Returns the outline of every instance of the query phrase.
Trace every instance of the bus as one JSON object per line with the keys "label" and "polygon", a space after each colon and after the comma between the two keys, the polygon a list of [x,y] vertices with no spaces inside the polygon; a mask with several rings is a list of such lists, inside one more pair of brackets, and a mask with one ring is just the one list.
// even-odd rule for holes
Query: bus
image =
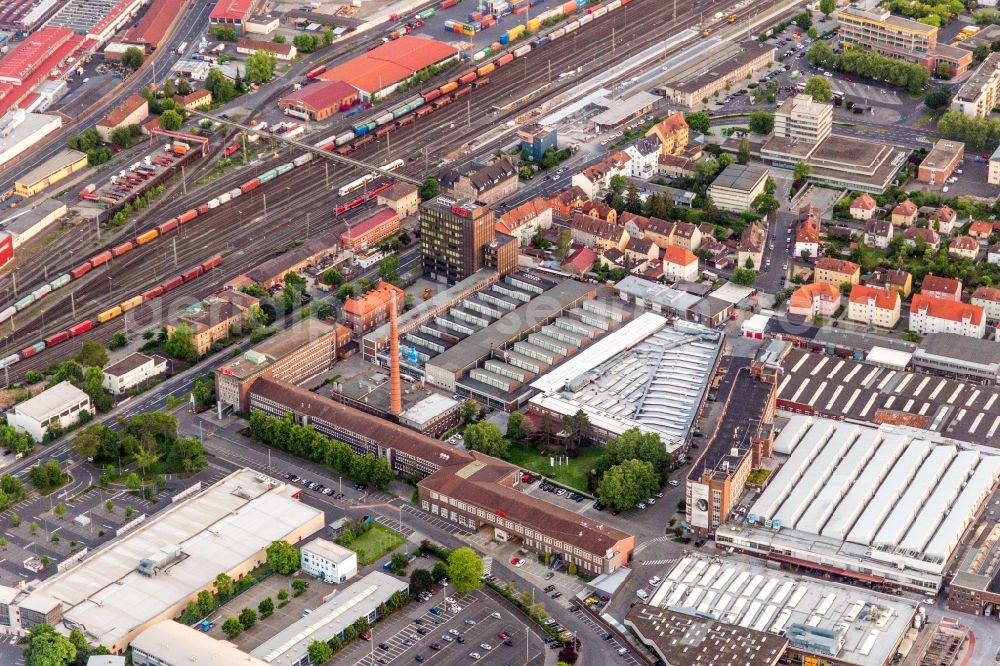
{"label": "bus", "polygon": [[185,51],[186,51],[188,46],[188,42],[185,41],[180,44],[177,49],[176,53],[179,55],[184,55]]}

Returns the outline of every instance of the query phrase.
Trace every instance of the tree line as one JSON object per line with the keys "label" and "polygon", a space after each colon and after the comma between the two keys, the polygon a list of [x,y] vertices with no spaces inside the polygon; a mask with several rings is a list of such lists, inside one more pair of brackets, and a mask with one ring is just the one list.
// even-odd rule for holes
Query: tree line
{"label": "tree line", "polygon": [[291,413],[286,413],[282,419],[257,411],[253,411],[249,420],[249,434],[253,439],[304,459],[334,467],[339,473],[379,489],[385,489],[393,477],[393,471],[387,461],[372,454],[362,455],[356,453],[344,442],[328,438],[309,426],[302,426],[295,423]]}
{"label": "tree line", "polygon": [[817,41],[810,49],[807,57],[809,62],[815,66],[853,74],[905,88],[912,94],[919,94],[928,82],[930,74],[923,66],[883,56],[875,52],[858,48],[846,49],[836,55],[826,41]]}
{"label": "tree line", "polygon": [[85,458],[92,458],[97,465],[110,464],[135,463],[144,473],[154,470],[163,473],[191,473],[199,471],[207,465],[202,444],[198,439],[181,437],[178,432],[176,417],[167,414],[152,412],[133,415],[122,431],[116,431],[101,423],[90,424],[76,436],[72,445],[77,454]]}

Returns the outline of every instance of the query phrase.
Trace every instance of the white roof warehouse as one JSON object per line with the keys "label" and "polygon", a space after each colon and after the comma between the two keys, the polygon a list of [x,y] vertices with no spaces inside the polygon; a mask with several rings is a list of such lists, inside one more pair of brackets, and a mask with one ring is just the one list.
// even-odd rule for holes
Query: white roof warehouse
{"label": "white roof warehouse", "polygon": [[[113,652],[121,652],[138,633],[159,621],[175,618],[200,590],[208,589],[219,572],[238,577],[266,560],[265,548],[277,539],[294,543],[324,528],[324,512],[302,504],[291,495],[296,489],[246,469],[235,472],[207,489],[179,502],[85,558],[81,563],[41,583],[33,591],[17,597],[11,605],[20,608],[21,630],[42,621],[83,629],[91,642],[104,645]],[[162,563],[151,577],[137,571],[141,560],[160,557]],[[23,609],[44,608],[44,618],[30,612],[27,619]]]}

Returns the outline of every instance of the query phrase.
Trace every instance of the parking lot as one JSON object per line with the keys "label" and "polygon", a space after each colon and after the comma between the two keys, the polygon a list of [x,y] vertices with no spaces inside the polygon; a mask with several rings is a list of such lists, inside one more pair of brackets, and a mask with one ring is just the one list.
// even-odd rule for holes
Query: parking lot
{"label": "parking lot", "polygon": [[[0,529],[7,545],[0,547],[0,585],[13,586],[32,579],[45,578],[55,573],[59,564],[85,549],[91,550],[114,537],[119,529],[143,515],[151,515],[169,505],[169,497],[197,482],[211,483],[226,475],[227,470],[211,465],[193,477],[186,479],[169,479],[165,488],[151,502],[138,494],[114,488],[107,489],[98,487],[95,482],[101,473],[86,463],[73,466],[67,465],[73,478],[66,486],[47,496],[34,496],[0,513]],[[47,558],[48,566],[40,571],[34,571],[43,558]],[[61,502],[67,510],[61,517],[56,508]],[[112,509],[106,508],[110,500]]]}
{"label": "parking lot", "polygon": [[[545,663],[546,650],[541,631],[522,622],[496,594],[486,588],[462,596],[438,588],[427,603],[414,602],[385,621],[377,624],[371,630],[371,642],[359,641],[336,656],[337,663],[367,666],[382,664],[421,662],[432,664],[496,664],[541,665]],[[444,599],[446,595],[455,601],[453,613]],[[432,613],[432,608],[438,609],[440,614]],[[505,632],[509,638],[498,637]]]}

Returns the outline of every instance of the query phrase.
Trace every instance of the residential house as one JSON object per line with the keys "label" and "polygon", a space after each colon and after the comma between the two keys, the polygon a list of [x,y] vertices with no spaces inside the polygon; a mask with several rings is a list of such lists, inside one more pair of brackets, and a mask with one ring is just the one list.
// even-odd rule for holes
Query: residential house
{"label": "residential house", "polygon": [[646,180],[650,179],[658,174],[658,168],[661,144],[659,138],[653,134],[637,140],[627,146],[624,150],[630,158],[629,164],[631,177]]}
{"label": "residential house", "polygon": [[693,157],[668,155],[661,154],[659,158],[658,170],[660,175],[670,177],[692,177],[696,175],[695,167],[699,161]]}
{"label": "residential house", "polygon": [[603,250],[614,248],[622,252],[630,237],[624,227],[594,218],[581,213],[572,215],[570,228],[573,241],[582,245],[599,248]]}
{"label": "residential house", "polygon": [[581,190],[587,200],[596,198],[601,191],[610,188],[610,179],[613,174],[609,172],[609,166],[605,160],[586,168],[572,177],[571,184]]}
{"label": "residential house", "polygon": [[766,240],[766,228],[758,221],[754,221],[745,228],[737,248],[737,267],[745,267],[749,264],[755,269],[759,270],[762,266],[764,249]]}
{"label": "residential house", "polygon": [[508,211],[501,216],[496,223],[495,228],[497,232],[512,236],[518,239],[519,245],[524,246],[529,245],[539,228],[544,231],[552,228],[553,214],[553,208],[550,202],[544,198],[538,197]]}
{"label": "residential house", "polygon": [[951,333],[981,339],[985,334],[986,319],[984,308],[980,306],[933,297],[922,294],[915,294],[912,299],[910,308],[909,329],[920,335],[928,335],[934,333]]}
{"label": "residential house", "polygon": [[924,277],[921,286],[921,294],[929,297],[960,302],[962,294],[963,286],[961,282],[956,279],[932,275],[928,275]]}
{"label": "residential house", "polygon": [[816,258],[819,254],[820,229],[818,221],[814,216],[808,215],[797,224],[795,235],[795,240],[794,257],[800,257],[806,255],[810,258]]}
{"label": "residential house", "polygon": [[827,317],[833,315],[840,306],[841,295],[839,289],[832,284],[824,283],[811,283],[799,287],[790,297],[788,310],[789,314],[805,317],[808,321],[820,316]]}
{"label": "residential house", "polygon": [[258,298],[230,289],[214,295],[205,301],[204,306],[195,313],[183,314],[173,321],[167,323],[165,329],[169,338],[181,325],[186,326],[191,332],[191,341],[198,355],[202,356],[209,352],[213,344],[230,336],[232,330],[241,328],[251,307],[260,303]]}
{"label": "residential house", "polygon": [[579,207],[578,211],[591,217],[613,224],[618,224],[618,215],[616,210],[612,207],[600,201],[588,201]]}
{"label": "residential house", "polygon": [[102,384],[103,388],[113,395],[121,395],[155,377],[167,373],[167,360],[157,355],[148,356],[139,352],[135,352],[103,369],[104,377]]}
{"label": "residential house", "polygon": [[573,212],[582,206],[589,200],[585,192],[579,187],[574,185],[553,195],[549,200],[553,210],[553,217],[562,220],[568,220]]}
{"label": "residential house", "polygon": [[654,125],[647,131],[646,136],[656,136],[660,142],[660,153],[665,156],[677,156],[684,152],[689,140],[689,128],[681,112],[676,112],[660,122]]}
{"label": "residential house", "polygon": [[843,284],[856,285],[860,283],[860,267],[857,263],[831,257],[821,257],[815,262],[814,283],[828,283],[838,288]]}
{"label": "residential house", "polygon": [[909,227],[904,233],[904,242],[909,246],[916,246],[918,242],[922,240],[928,247],[937,250],[940,246],[940,235],[932,229],[925,227]]}
{"label": "residential house", "polygon": [[597,259],[596,253],[590,247],[584,247],[572,251],[561,264],[561,270],[577,277],[582,277],[588,273]]}
{"label": "residential house", "polygon": [[644,230],[650,221],[650,218],[627,211],[624,211],[618,219],[618,223],[625,227],[631,236],[636,237],[644,237]]}
{"label": "residential house", "polygon": [[888,248],[893,235],[893,225],[891,221],[886,219],[871,219],[866,223],[864,237],[864,243],[869,246],[878,248],[884,250]]}
{"label": "residential house", "polygon": [[872,220],[877,210],[877,203],[873,197],[868,193],[864,193],[852,201],[849,208],[849,213],[852,218],[858,220]]}
{"label": "residential house", "polygon": [[698,277],[698,258],[689,250],[676,246],[670,246],[664,249],[663,260],[663,276],[667,279],[675,282],[680,281],[695,282]]}
{"label": "residential house", "polygon": [[682,222],[677,222],[674,227],[674,244],[682,248],[689,250],[693,252],[700,247],[702,240],[702,231],[698,226],[690,223]]}
{"label": "residential house", "polygon": [[988,240],[994,229],[994,225],[993,222],[987,221],[981,221],[977,220],[970,223],[968,235],[975,239]]}
{"label": "residential house", "polygon": [[854,285],[850,293],[847,317],[849,319],[888,329],[894,328],[900,319],[901,305],[902,299],[899,292],[893,289],[881,288],[862,285]]}
{"label": "residential house", "polygon": [[893,208],[891,215],[891,220],[894,226],[906,227],[915,223],[918,213],[918,208],[911,200],[907,199]]}
{"label": "residential house", "polygon": [[143,97],[137,94],[132,94],[124,100],[122,104],[112,110],[107,116],[96,123],[96,130],[102,141],[110,144],[112,134],[116,129],[125,128],[134,124],[140,124],[149,116],[149,108],[148,101]]}
{"label": "residential house", "polygon": [[988,249],[987,256],[987,262],[991,264],[1000,264],[1000,243],[996,243]]}
{"label": "residential house", "polygon": [[951,208],[947,206],[941,206],[933,211],[929,217],[930,226],[940,234],[949,235],[953,232],[957,218],[957,213]]}
{"label": "residential house", "polygon": [[659,248],[666,248],[675,244],[679,245],[675,240],[676,227],[675,223],[657,218],[651,218],[643,231],[643,236],[652,240]]}
{"label": "residential house", "polygon": [[502,157],[481,168],[469,174],[460,175],[452,188],[457,195],[487,204],[494,204],[512,194],[516,191],[518,183],[518,170],[513,161],[506,157]]}
{"label": "residential house", "polygon": [[982,286],[976,289],[972,295],[971,302],[972,304],[983,308],[987,319],[994,322],[1000,321],[1000,288]]}
{"label": "residential house", "polygon": [[660,251],[658,246],[650,239],[645,239],[637,237],[630,237],[622,251],[629,260],[632,267],[640,270],[644,270],[650,262],[655,262],[659,260]]}
{"label": "residential house", "polygon": [[236,44],[236,53],[249,56],[261,51],[273,54],[278,61],[291,61],[295,59],[297,54],[297,49],[291,42],[281,43],[277,43],[272,41],[256,40],[244,38]]}
{"label": "residential house", "polygon": [[949,255],[955,258],[967,258],[972,260],[976,260],[980,251],[980,246],[978,241],[974,238],[970,236],[963,236],[959,235],[950,241],[948,248]]}
{"label": "residential house", "polygon": [[895,269],[881,268],[874,270],[867,282],[868,287],[884,289],[891,289],[897,291],[904,299],[910,296],[912,289],[912,275],[906,271]]}
{"label": "residential house", "polygon": [[175,95],[172,100],[182,108],[189,111],[210,106],[213,100],[211,91],[204,89],[198,89],[186,95]]}

